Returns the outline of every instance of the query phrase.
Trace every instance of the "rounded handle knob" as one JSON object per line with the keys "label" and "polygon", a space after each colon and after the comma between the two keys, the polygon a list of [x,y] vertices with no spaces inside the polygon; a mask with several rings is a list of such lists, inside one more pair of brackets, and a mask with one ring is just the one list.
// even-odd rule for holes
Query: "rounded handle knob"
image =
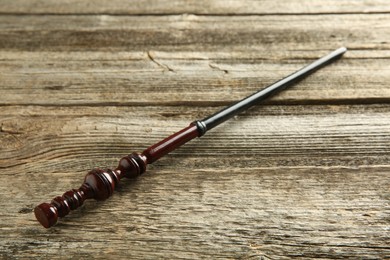
{"label": "rounded handle knob", "polygon": [[45,228],[49,228],[57,223],[59,217],[63,217],[73,210],[79,207],[83,204],[84,200],[93,196],[93,192],[92,187],[85,183],[77,190],[71,190],[65,193],[61,196],[55,198],[49,203],[43,203],[35,207],[34,212],[37,219]]}
{"label": "rounded handle knob", "polygon": [[120,179],[120,175],[118,171],[95,169],[86,174],[83,185],[78,190],[74,189],[66,192],[61,196],[56,197],[49,203],[43,203],[37,206],[34,211],[37,220],[47,229],[57,223],[58,218],[66,216],[72,210],[74,210],[81,206],[86,199],[104,200],[111,196]]}

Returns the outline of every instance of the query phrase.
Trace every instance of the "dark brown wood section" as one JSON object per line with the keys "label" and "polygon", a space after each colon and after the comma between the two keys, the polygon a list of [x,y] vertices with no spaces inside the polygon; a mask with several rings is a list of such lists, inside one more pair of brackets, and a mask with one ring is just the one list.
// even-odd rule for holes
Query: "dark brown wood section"
{"label": "dark brown wood section", "polygon": [[159,142],[151,146],[142,152],[142,155],[146,157],[147,164],[150,164],[156,161],[160,158],[167,154],[200,135],[197,127],[195,124],[191,123],[189,126],[184,128],[176,133],[173,134]]}
{"label": "dark brown wood section", "polygon": [[[389,215],[390,211],[390,8],[387,0],[361,1],[316,0],[264,1],[134,1],[66,1],[5,0],[0,3],[0,175],[0,259],[42,258],[191,259],[316,259],[320,258],[383,259],[390,257]],[[47,231],[34,218],[34,206],[82,185],[85,174],[95,167],[115,169],[119,159],[133,152],[139,153],[149,146],[231,103],[283,77],[342,45],[350,49],[342,59],[320,70],[293,87],[210,131],[200,139],[194,140],[155,162],[137,180],[123,179],[109,199],[97,202],[88,200]],[[122,170],[128,166],[129,161],[121,160]]]}

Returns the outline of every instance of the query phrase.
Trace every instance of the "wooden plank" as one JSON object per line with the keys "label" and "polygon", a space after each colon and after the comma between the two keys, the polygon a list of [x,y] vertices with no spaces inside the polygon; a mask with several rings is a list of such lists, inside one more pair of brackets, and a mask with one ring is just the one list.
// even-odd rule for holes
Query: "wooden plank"
{"label": "wooden plank", "polygon": [[6,258],[44,257],[57,258],[70,256],[87,257],[107,257],[140,259],[146,257],[183,258],[252,257],[287,258],[295,257],[316,258],[335,256],[346,258],[385,258],[390,255],[388,230],[389,188],[390,121],[382,119],[390,117],[390,105],[340,105],[336,106],[268,106],[254,109],[215,129],[205,136],[186,145],[150,167],[147,173],[136,181],[125,181],[112,198],[105,202],[89,202],[48,231],[39,227],[31,213],[33,206],[80,185],[85,172],[95,166],[114,166],[120,156],[134,150],[139,150],[184,126],[195,117],[208,113],[216,108],[200,109],[189,107],[132,107],[4,107],[0,110],[1,126],[0,164],[2,175],[7,181],[0,182],[0,219],[0,256]]}
{"label": "wooden plank", "polygon": [[[190,259],[292,259],[345,258],[390,259],[389,215],[390,211],[389,175],[390,147],[390,94],[389,89],[390,27],[388,0],[310,1],[235,1],[231,0],[167,1],[145,0],[133,2],[95,0],[93,4],[77,1],[3,0],[0,6],[0,171],[3,180],[0,185],[0,258],[9,259],[41,258]],[[86,172],[95,167],[115,167],[119,158],[133,151],[139,151],[180,129],[195,119],[199,119],[273,82],[333,49],[346,45],[350,50],[343,59],[319,71],[298,85],[220,126],[198,140],[194,140],[150,166],[146,174],[134,181],[123,181],[113,197],[104,202],[89,201],[50,230],[45,230],[38,225],[32,213],[33,207],[80,185]]]}
{"label": "wooden plank", "polygon": [[70,0],[64,0],[60,2],[53,0],[3,0],[0,9],[0,14],[7,14],[11,13],[18,14],[119,14],[124,15],[155,14],[180,14],[184,13],[203,14],[227,14],[231,15],[238,14],[289,14],[348,13],[382,13],[390,11],[390,7],[387,0],[373,0],[369,1],[353,0],[348,1],[330,0],[326,1],[316,0],[296,0],[284,1],[282,5],[279,1],[265,0],[260,1],[246,0],[197,0],[183,1],[173,0],[169,1],[165,0],[151,0],[129,1],[113,0],[109,1],[99,0],[95,0],[93,4],[84,1]]}
{"label": "wooden plank", "polygon": [[142,259],[146,257],[155,258],[253,258],[267,257],[271,259],[298,257],[306,259],[313,258],[328,258],[332,256],[347,258],[386,258],[390,256],[388,229],[388,168],[380,169],[338,170],[313,168],[296,170],[292,169],[254,169],[250,172],[234,169],[206,172],[191,169],[182,174],[174,170],[151,172],[135,182],[126,182],[113,197],[104,203],[89,202],[81,209],[64,219],[59,225],[48,231],[38,226],[30,212],[38,197],[55,196],[65,188],[79,183],[59,173],[56,177],[66,184],[57,184],[53,174],[41,174],[27,179],[26,175],[16,175],[10,188],[2,183],[1,195],[6,199],[2,201],[2,208],[14,210],[2,211],[0,255],[5,258],[47,257],[56,259],[71,256],[101,258],[109,257]]}
{"label": "wooden plank", "polygon": [[223,52],[261,49],[296,50],[313,50],[334,48],[344,44],[351,49],[373,49],[386,50],[390,49],[390,16],[386,14],[366,15],[317,15],[252,16],[223,16],[174,15],[170,16],[112,16],[106,15],[74,16],[70,15],[24,16],[12,15],[0,16],[0,49],[5,50],[20,50],[94,51],[98,50],[115,51],[225,51]]}
{"label": "wooden plank", "polygon": [[[383,119],[389,117],[390,105],[360,105],[356,106],[278,106],[256,107],[232,121],[212,131],[201,140],[184,147],[177,153],[178,159],[173,156],[165,162],[175,161],[175,169],[184,169],[191,166],[186,163],[185,156],[196,157],[204,161],[201,167],[217,168],[229,166],[244,168],[275,167],[299,167],[310,166],[357,167],[361,165],[387,165],[390,143],[390,122]],[[6,169],[1,173],[10,175],[15,171],[12,167],[42,160],[42,163],[34,163],[29,170],[37,173],[51,167],[51,163],[66,163],[78,165],[90,161],[90,156],[101,158],[118,158],[132,150],[139,151],[184,127],[194,120],[210,113],[219,108],[171,107],[54,107],[3,107],[1,111],[1,140],[3,145],[0,160]],[[72,172],[62,167],[55,167],[61,171]],[[222,158],[225,163],[218,163]]]}
{"label": "wooden plank", "polygon": [[[286,76],[328,52],[329,51],[283,52],[274,51],[270,52],[263,51],[259,52],[242,51],[234,53],[148,52],[122,52],[118,53],[98,52],[87,53],[75,52],[70,53],[52,52],[0,52],[0,80],[2,84],[0,91],[0,105],[58,105],[63,106],[92,105],[149,106],[172,105],[216,106],[229,104],[246,96]],[[374,103],[390,101],[390,89],[386,86],[390,79],[389,51],[381,51],[373,52],[352,50],[337,62],[317,72],[299,84],[267,101],[266,104],[288,104],[339,103],[343,102],[354,103]],[[366,58],[377,54],[376,59]]]}

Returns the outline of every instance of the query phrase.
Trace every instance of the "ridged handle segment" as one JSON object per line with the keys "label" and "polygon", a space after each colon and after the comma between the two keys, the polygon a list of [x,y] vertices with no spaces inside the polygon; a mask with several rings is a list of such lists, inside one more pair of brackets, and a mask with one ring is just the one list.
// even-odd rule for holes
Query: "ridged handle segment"
{"label": "ridged handle segment", "polygon": [[84,182],[79,189],[74,189],[66,192],[61,196],[56,197],[49,203],[43,203],[37,206],[34,211],[37,220],[47,229],[57,223],[59,217],[63,217],[70,213],[71,210],[74,210],[81,206],[86,199],[104,200],[110,197],[113,193],[121,178],[125,177],[130,178],[134,178],[143,173],[146,169],[146,159],[144,156],[136,154],[132,154],[121,159],[118,166],[115,170],[105,169],[95,169],[89,172],[85,177]]}

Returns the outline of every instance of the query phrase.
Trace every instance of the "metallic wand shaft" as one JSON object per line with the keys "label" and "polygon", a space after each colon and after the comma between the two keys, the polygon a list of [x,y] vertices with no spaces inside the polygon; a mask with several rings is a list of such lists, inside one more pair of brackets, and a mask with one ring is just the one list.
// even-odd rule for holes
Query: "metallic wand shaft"
{"label": "metallic wand shaft", "polygon": [[315,71],[336,59],[341,57],[347,50],[345,47],[342,47],[317,60],[303,68],[280,80],[269,86],[241,100],[202,120],[207,130],[209,130],[238,114],[257,104],[261,101],[274,94],[294,84]]}

